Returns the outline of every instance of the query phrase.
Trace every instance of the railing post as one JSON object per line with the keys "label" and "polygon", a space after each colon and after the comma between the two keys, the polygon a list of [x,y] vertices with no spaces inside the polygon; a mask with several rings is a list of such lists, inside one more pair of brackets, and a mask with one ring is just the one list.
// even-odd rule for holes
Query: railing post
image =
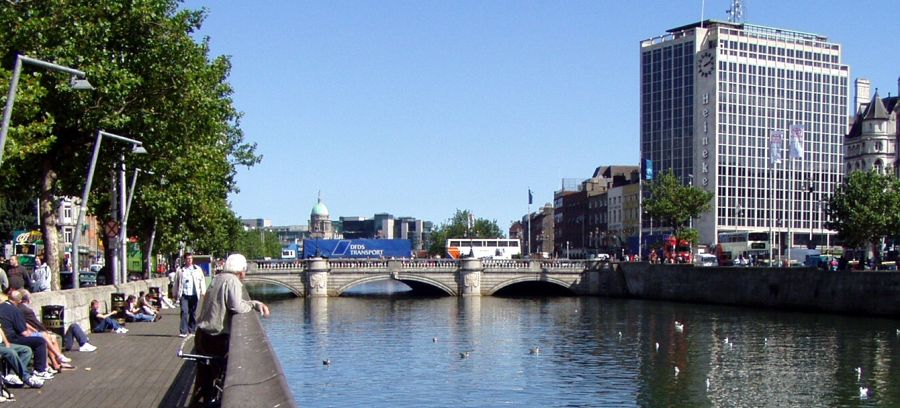
{"label": "railing post", "polygon": [[465,258],[459,261],[460,267],[459,272],[459,280],[461,287],[460,293],[464,296],[481,296],[481,280],[484,268],[481,260],[472,258]]}
{"label": "railing post", "polygon": [[307,278],[307,296],[312,297],[328,297],[328,276],[329,268],[328,261],[319,257],[315,257],[308,260]]}

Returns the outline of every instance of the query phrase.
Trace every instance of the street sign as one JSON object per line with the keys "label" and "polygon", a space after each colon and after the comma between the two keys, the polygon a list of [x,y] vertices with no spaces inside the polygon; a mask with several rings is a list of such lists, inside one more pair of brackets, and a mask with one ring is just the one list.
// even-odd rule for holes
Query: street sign
{"label": "street sign", "polygon": [[119,224],[117,221],[113,220],[108,220],[105,226],[105,232],[107,236],[117,236],[119,232],[120,228]]}

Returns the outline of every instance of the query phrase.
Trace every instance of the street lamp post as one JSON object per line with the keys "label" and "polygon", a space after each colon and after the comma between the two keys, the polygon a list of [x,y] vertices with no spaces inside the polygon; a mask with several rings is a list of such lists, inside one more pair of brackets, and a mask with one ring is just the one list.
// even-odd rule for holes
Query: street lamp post
{"label": "street lamp post", "polygon": [[809,229],[810,227],[809,238],[810,246],[814,248],[813,241],[813,194],[815,190],[815,186],[811,180],[807,180],[807,191],[809,192],[810,208],[810,215],[809,220],[810,218]]}
{"label": "street lamp post", "polygon": [[[152,171],[136,168],[133,175],[128,193],[127,203],[122,206],[124,209],[124,216],[122,219],[120,233],[121,261],[121,270],[124,278],[121,282],[127,281],[128,272],[127,271],[127,245],[128,241],[126,232],[126,228],[129,215],[139,173],[143,172],[147,174],[154,174]],[[123,163],[123,171],[124,169],[124,157],[122,157]]]}
{"label": "street lamp post", "polygon": [[74,289],[79,287],[79,262],[78,258],[79,254],[79,243],[81,236],[82,225],[87,208],[87,202],[95,170],[101,144],[103,137],[107,137],[124,142],[133,144],[133,151],[137,153],[147,153],[140,141],[106,132],[102,130],[98,130],[87,178],[85,186],[82,195],[73,237],[72,246],[72,253],[71,257],[73,266],[73,272],[72,276]]}
{"label": "street lamp post", "polygon": [[2,127],[0,127],[0,165],[2,165],[3,154],[12,111],[17,89],[18,82],[23,63],[25,63],[47,69],[68,73],[72,75],[70,84],[73,89],[93,89],[89,82],[85,79],[86,75],[83,71],[39,60],[22,55],[17,54],[11,79],[6,104],[4,110],[2,122]]}

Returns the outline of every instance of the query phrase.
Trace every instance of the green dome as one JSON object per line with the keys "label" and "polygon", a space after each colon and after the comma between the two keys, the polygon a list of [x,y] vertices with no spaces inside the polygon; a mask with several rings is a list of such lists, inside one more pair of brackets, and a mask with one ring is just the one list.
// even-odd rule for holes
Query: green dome
{"label": "green dome", "polygon": [[320,200],[313,208],[311,212],[311,216],[325,217],[329,217],[329,212],[326,206]]}

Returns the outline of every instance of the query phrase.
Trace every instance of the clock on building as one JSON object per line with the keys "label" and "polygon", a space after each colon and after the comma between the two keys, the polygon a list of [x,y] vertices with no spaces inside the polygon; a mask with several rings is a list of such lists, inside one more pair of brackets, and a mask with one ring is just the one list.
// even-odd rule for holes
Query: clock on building
{"label": "clock on building", "polygon": [[699,56],[697,61],[698,73],[703,77],[707,77],[712,74],[715,66],[712,53],[708,51],[706,51]]}

